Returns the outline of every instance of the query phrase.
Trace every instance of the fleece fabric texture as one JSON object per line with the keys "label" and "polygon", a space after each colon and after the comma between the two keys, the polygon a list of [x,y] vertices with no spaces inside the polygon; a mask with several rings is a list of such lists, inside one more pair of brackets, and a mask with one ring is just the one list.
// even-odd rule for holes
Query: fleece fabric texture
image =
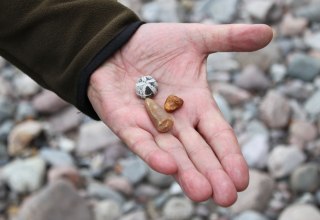
{"label": "fleece fabric texture", "polygon": [[79,110],[93,118],[98,119],[87,97],[87,87],[91,73],[110,57],[115,52],[126,43],[142,23],[136,15],[130,10],[114,0],[0,0],[0,55],[27,74],[42,86],[54,92],[68,102],[76,106]]}

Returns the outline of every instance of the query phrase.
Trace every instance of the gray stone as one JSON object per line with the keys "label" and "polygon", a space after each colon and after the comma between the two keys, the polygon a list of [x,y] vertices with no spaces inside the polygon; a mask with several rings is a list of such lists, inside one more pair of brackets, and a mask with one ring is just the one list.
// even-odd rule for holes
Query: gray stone
{"label": "gray stone", "polygon": [[62,151],[70,153],[74,151],[76,147],[75,141],[71,139],[64,136],[59,136],[57,140],[55,141],[57,141],[57,145],[56,147],[62,150]]}
{"label": "gray stone", "polygon": [[[12,87],[10,83],[3,77],[0,74],[0,96],[5,97],[5,96],[9,96],[12,92]],[[1,66],[0,68],[0,73],[1,71]]]}
{"label": "gray stone", "polygon": [[294,146],[285,146],[279,145],[281,146],[277,146],[272,150],[268,159],[268,165],[269,171],[272,176],[276,178],[279,178],[287,176],[295,169],[299,166],[306,160],[306,156],[303,152],[303,151],[298,148]]}
{"label": "gray stone", "polygon": [[47,148],[43,148],[40,152],[40,156],[49,164],[52,166],[72,166],[74,165],[74,161],[72,157],[67,153],[56,149]]}
{"label": "gray stone", "polygon": [[105,200],[99,202],[94,205],[94,210],[95,220],[118,220],[122,214],[121,211],[119,204],[111,200]]}
{"label": "gray stone", "polygon": [[133,192],[133,187],[127,178],[120,176],[110,176],[105,180],[105,184],[111,188],[127,196],[130,196]]}
{"label": "gray stone", "polygon": [[257,134],[252,136],[249,140],[242,145],[242,152],[245,159],[249,167],[254,168],[258,168],[262,169],[262,168],[266,167],[267,162],[268,158],[269,146],[268,136],[260,134]]}
{"label": "gray stone", "polygon": [[0,123],[8,119],[12,118],[15,112],[15,110],[16,106],[15,106],[14,102],[13,102],[5,97],[0,97]]}
{"label": "gray stone", "polygon": [[233,118],[233,116],[229,105],[225,99],[220,94],[216,93],[212,95],[214,96],[213,97],[217,104],[223,115],[225,120],[230,123],[232,122]]}
{"label": "gray stone", "polygon": [[274,43],[271,42],[268,46],[255,52],[248,52],[236,53],[235,55],[235,59],[239,62],[241,67],[243,68],[249,65],[255,65],[259,67],[262,71],[267,71],[273,63],[279,63],[282,59],[281,53],[278,44]]}
{"label": "gray stone", "polygon": [[22,121],[26,119],[35,118],[36,118],[37,114],[35,110],[32,105],[29,102],[23,101],[19,103],[16,109],[15,118],[16,121]]}
{"label": "gray stone", "polygon": [[245,211],[240,214],[231,220],[268,220],[268,218],[264,216],[260,213],[255,211],[247,210],[249,211]]}
{"label": "gray stone", "polygon": [[118,0],[118,2],[124,5],[129,8],[137,14],[139,14],[142,7],[142,0]]}
{"label": "gray stone", "polygon": [[161,193],[160,189],[159,189],[152,185],[146,184],[140,184],[135,188],[134,195],[135,193],[135,198],[138,198],[139,201],[146,201],[156,197],[157,196]]}
{"label": "gray stone", "polygon": [[307,18],[309,21],[314,22],[320,22],[320,13],[319,15],[320,7],[320,3],[315,3],[313,4],[309,4],[305,6],[298,8],[295,12],[296,15],[302,17]]}
{"label": "gray stone", "polygon": [[169,175],[165,175],[155,171],[151,169],[150,168],[147,177],[148,182],[149,182],[155,186],[163,188],[170,186],[173,182],[174,181],[173,177]]}
{"label": "gray stone", "polygon": [[118,219],[121,220],[146,220],[148,219],[146,214],[143,210],[140,210],[124,215],[120,218]]}
{"label": "gray stone", "polygon": [[294,171],[291,176],[290,181],[291,187],[294,191],[299,192],[314,192],[319,189],[320,185],[320,172],[319,165],[315,163],[307,163],[309,164],[304,164],[296,169]]}
{"label": "gray stone", "polygon": [[207,61],[207,70],[208,72],[227,71],[225,72],[234,71],[238,69],[239,69],[239,63],[234,59],[232,53],[222,52],[221,53],[213,54],[208,56]]}
{"label": "gray stone", "polygon": [[266,21],[268,17],[268,15],[275,3],[274,1],[270,0],[257,0],[253,1],[249,1],[245,6],[246,11],[250,14],[249,15],[256,19],[260,21]]}
{"label": "gray stone", "polygon": [[246,210],[250,210],[261,211],[265,210],[271,198],[275,183],[271,177],[265,173],[255,170],[250,170],[250,180],[248,188],[244,191],[238,193],[238,199],[235,204],[230,207],[233,213],[240,213]]}
{"label": "gray stone", "polygon": [[74,187],[69,183],[65,181],[59,181],[48,185],[40,191],[34,194],[29,198],[25,200],[22,206],[20,211],[18,220],[55,220],[59,219],[72,220],[92,220],[93,216],[92,213],[84,199],[80,197]]}
{"label": "gray stone", "polygon": [[[295,9],[311,4],[313,0],[288,0],[283,1],[285,2],[286,6],[291,7],[289,8]],[[314,0],[314,1],[318,1],[316,0]]]}
{"label": "gray stone", "polygon": [[11,120],[7,120],[3,122],[0,125],[0,142],[4,142],[7,141],[7,137],[11,131],[14,126],[14,122]]}
{"label": "gray stone", "polygon": [[124,203],[124,199],[122,195],[115,191],[111,188],[110,187],[100,183],[91,181],[90,182],[87,187],[87,191],[88,193],[91,197],[103,200],[107,200],[105,199],[111,200],[116,202],[120,205]]}
{"label": "gray stone", "polygon": [[92,121],[81,125],[78,138],[78,143],[76,151],[79,155],[86,155],[96,151],[101,150],[105,148],[107,148],[120,142],[119,138],[104,124],[101,122]]}
{"label": "gray stone", "polygon": [[315,194],[317,204],[320,205],[320,190],[318,190]]}
{"label": "gray stone", "polygon": [[25,151],[29,151],[28,147],[30,147],[31,142],[37,138],[43,131],[43,124],[37,121],[31,121],[26,121],[19,124],[14,127],[11,131],[8,138],[8,151],[10,155],[15,156],[23,154]]}
{"label": "gray stone", "polygon": [[32,192],[40,188],[42,185],[45,173],[45,162],[39,157],[35,157],[27,159],[21,160],[23,159],[17,159],[10,163],[4,166],[3,170],[1,175],[9,186],[12,191],[19,193],[23,193]]}
{"label": "gray stone", "polygon": [[290,143],[292,144],[296,143],[302,145],[302,146],[307,142],[314,141],[318,134],[316,126],[308,121],[296,120],[291,123],[289,128],[290,136]]}
{"label": "gray stone", "polygon": [[27,75],[25,74],[20,73],[16,75],[13,82],[14,88],[14,92],[20,97],[30,97],[34,95],[40,90],[40,86],[32,79]]}
{"label": "gray stone", "polygon": [[313,93],[311,97],[309,97],[307,101],[306,101],[304,105],[304,110],[305,108],[306,112],[312,115],[316,115],[320,114],[320,90],[317,91]]}
{"label": "gray stone", "polygon": [[282,81],[285,77],[287,73],[287,69],[285,65],[281,64],[272,64],[272,66],[270,68],[270,74],[272,78],[273,82],[278,83]]}
{"label": "gray stone", "polygon": [[37,112],[45,114],[51,114],[59,111],[65,107],[69,105],[68,103],[63,100],[54,93],[48,90],[46,90],[44,89],[41,93],[37,94],[32,100],[32,104],[33,106],[37,111]]}
{"label": "gray stone", "polygon": [[121,168],[121,175],[122,175],[128,179],[132,184],[135,184],[141,181],[148,173],[149,169],[148,167],[140,158],[136,157],[127,157],[129,158],[119,160],[119,164]]}
{"label": "gray stone", "polygon": [[255,135],[262,135],[268,137],[269,135],[269,131],[267,127],[260,121],[256,120],[253,120],[248,123],[246,129],[248,130],[246,130],[248,134]]}
{"label": "gray stone", "polygon": [[320,50],[320,32],[316,32],[316,33],[308,35],[304,37],[304,42],[305,40],[306,45],[313,49],[318,50]]}
{"label": "gray stone", "polygon": [[308,98],[312,95],[314,89],[312,85],[301,80],[297,79],[296,80],[292,80],[285,82],[281,85],[280,84],[278,92],[279,91],[289,97],[300,100],[304,100]]}
{"label": "gray stone", "polygon": [[297,120],[306,120],[307,116],[307,113],[306,112],[297,100],[291,99],[290,102],[290,107],[292,111],[291,121],[292,119],[292,121]]}
{"label": "gray stone", "polygon": [[288,63],[288,75],[294,78],[296,78],[300,79],[304,81],[310,81],[314,80],[317,75],[319,75],[320,71],[320,60],[304,54],[300,53],[295,53],[297,54],[292,55],[289,60]]}
{"label": "gray stone", "polygon": [[156,1],[149,2],[143,5],[141,9],[141,16],[145,21],[152,22],[179,22],[180,20],[178,13],[178,6],[179,6],[175,0],[154,0]]}
{"label": "gray stone", "polygon": [[244,68],[241,74],[237,75],[234,83],[241,88],[248,90],[255,91],[263,91],[270,87],[271,86],[271,82],[267,77],[257,66],[251,65]]}
{"label": "gray stone", "polygon": [[170,196],[171,195],[182,195],[183,193],[183,191],[181,187],[177,182],[173,182],[169,189]]}
{"label": "gray stone", "polygon": [[185,198],[174,197],[167,201],[167,202],[164,206],[163,210],[163,214],[166,219],[171,220],[185,220],[190,219],[194,211],[194,209],[193,205],[191,201]]}
{"label": "gray stone", "polygon": [[83,114],[79,113],[79,110],[74,107],[71,106],[64,109],[57,114],[55,114],[49,119],[49,123],[54,132],[61,133],[62,133],[78,128],[83,119]]}
{"label": "gray stone", "polygon": [[283,128],[287,126],[289,122],[290,116],[290,112],[291,112],[289,103],[287,99],[279,93],[275,91],[271,90],[270,89],[266,95],[261,103],[259,107],[260,116],[263,121],[268,127],[273,128]]}
{"label": "gray stone", "polygon": [[128,147],[127,147],[121,142],[117,143],[119,144],[114,144],[107,148],[104,152],[104,166],[107,167],[114,167],[114,165],[117,161],[117,160],[126,156],[127,154],[128,156],[129,151]]}
{"label": "gray stone", "polygon": [[2,69],[5,65],[6,62],[5,59],[0,56],[0,69]]}
{"label": "gray stone", "polygon": [[225,83],[213,83],[212,86],[213,91],[222,95],[230,105],[238,105],[243,103],[249,100],[251,97],[250,93],[238,87],[231,84]]}
{"label": "gray stone", "polygon": [[61,166],[57,167],[53,167],[48,171],[47,176],[49,182],[59,181],[62,179],[67,180],[72,183],[75,187],[79,187],[81,184],[81,179],[80,174],[77,168],[73,166]]}
{"label": "gray stone", "polygon": [[236,0],[226,0],[222,1],[216,0],[207,0],[203,5],[201,11],[205,12],[207,14],[212,17],[212,19],[220,23],[228,23],[232,22],[236,14],[237,10],[237,6],[239,2]]}
{"label": "gray stone", "polygon": [[283,19],[280,25],[280,30],[282,35],[285,36],[293,36],[297,35],[302,34],[307,27],[308,23],[307,19],[303,18],[296,18],[291,15],[293,14],[286,14],[283,18]]}
{"label": "gray stone", "polygon": [[7,152],[6,146],[0,142],[0,166],[2,166],[8,163],[9,157],[9,156]]}
{"label": "gray stone", "polygon": [[313,220],[319,220],[320,218],[320,213],[319,209],[312,205],[306,204],[294,204],[289,206],[285,209],[283,211],[280,215],[279,218],[279,220],[300,220],[304,219]]}

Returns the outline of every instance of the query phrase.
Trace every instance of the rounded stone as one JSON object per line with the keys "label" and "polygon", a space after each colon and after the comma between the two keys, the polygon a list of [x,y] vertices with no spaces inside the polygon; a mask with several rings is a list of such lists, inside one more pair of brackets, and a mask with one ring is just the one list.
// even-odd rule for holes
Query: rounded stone
{"label": "rounded stone", "polygon": [[119,218],[121,215],[121,210],[118,204],[115,202],[111,200],[105,200],[96,204],[94,208],[95,219],[98,220],[112,220],[119,219]]}
{"label": "rounded stone", "polygon": [[139,78],[136,83],[136,94],[140,97],[144,99],[156,95],[158,91],[158,84],[156,80],[153,77],[149,76],[143,76]]}
{"label": "rounded stone", "polygon": [[319,220],[320,218],[320,211],[315,206],[307,204],[294,204],[290,206],[283,210],[278,219],[281,220],[298,220],[302,219],[315,220]]}
{"label": "rounded stone", "polygon": [[173,197],[166,203],[163,209],[163,213],[166,219],[170,219],[183,220],[190,219],[194,211],[194,208],[192,203],[190,200],[183,198]]}
{"label": "rounded stone", "polygon": [[308,163],[310,164],[305,164],[295,169],[291,176],[290,180],[291,186],[292,189],[297,192],[314,192],[319,189],[320,185],[320,170],[317,164],[313,163]]}

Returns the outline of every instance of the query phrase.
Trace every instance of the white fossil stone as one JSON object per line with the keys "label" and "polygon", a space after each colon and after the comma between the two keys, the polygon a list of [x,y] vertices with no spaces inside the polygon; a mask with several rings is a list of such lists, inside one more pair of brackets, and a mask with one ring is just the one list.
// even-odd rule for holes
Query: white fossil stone
{"label": "white fossil stone", "polygon": [[144,99],[156,95],[158,91],[158,84],[156,80],[153,77],[149,76],[143,76],[139,78],[136,83],[136,94],[140,97]]}

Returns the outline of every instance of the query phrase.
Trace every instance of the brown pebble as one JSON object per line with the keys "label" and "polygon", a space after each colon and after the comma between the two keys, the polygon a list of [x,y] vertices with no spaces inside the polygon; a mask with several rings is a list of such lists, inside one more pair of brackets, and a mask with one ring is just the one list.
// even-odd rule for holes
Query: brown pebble
{"label": "brown pebble", "polygon": [[169,131],[172,129],[174,122],[173,123],[173,118],[159,105],[153,100],[149,98],[146,98],[145,101],[145,106],[147,110],[148,114],[157,130],[160,132],[164,133]]}
{"label": "brown pebble", "polygon": [[168,96],[166,100],[164,105],[164,109],[168,112],[170,112],[170,113],[175,111],[180,108],[181,108],[182,104],[183,106],[184,101],[180,98],[174,95],[169,95],[171,96]]}

